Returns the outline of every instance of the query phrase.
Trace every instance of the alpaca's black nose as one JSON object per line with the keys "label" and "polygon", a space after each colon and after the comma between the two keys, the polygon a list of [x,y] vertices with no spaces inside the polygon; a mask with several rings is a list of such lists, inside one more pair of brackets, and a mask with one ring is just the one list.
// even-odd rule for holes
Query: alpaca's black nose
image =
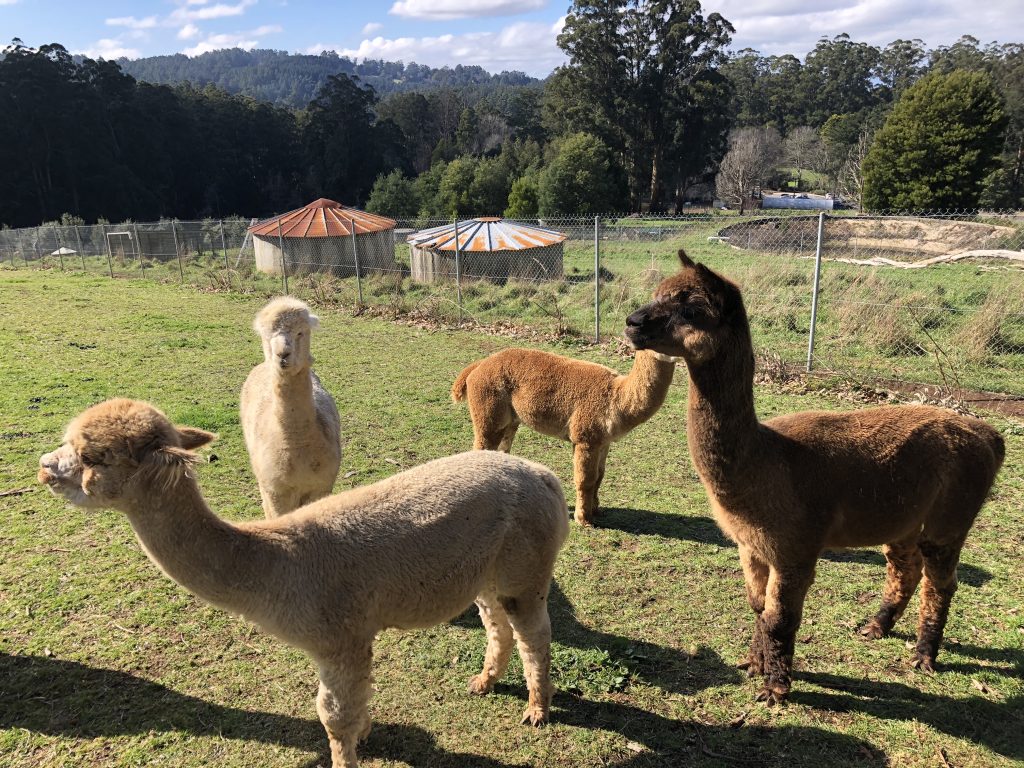
{"label": "alpaca's black nose", "polygon": [[626,323],[628,327],[637,327],[642,325],[645,319],[645,314],[641,309],[629,315],[626,319]]}

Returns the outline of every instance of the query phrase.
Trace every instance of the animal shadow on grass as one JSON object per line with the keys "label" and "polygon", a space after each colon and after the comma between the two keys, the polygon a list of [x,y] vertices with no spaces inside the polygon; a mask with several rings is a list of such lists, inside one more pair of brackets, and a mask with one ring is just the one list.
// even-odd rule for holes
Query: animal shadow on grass
{"label": "animal shadow on grass", "polygon": [[[804,673],[800,676],[802,680],[828,690],[813,691],[804,686],[796,686],[790,696],[793,702],[825,711],[841,713],[860,712],[879,719],[922,722],[943,733],[984,745],[998,754],[1017,760],[1024,759],[1024,697],[1016,696],[999,701],[980,695],[971,695],[965,698],[948,697],[925,693],[914,687],[900,683],[866,680],[824,673]],[[1021,652],[1003,649],[1009,658],[1015,657],[1018,669],[1024,662]]]}
{"label": "animal shadow on grass", "polygon": [[[612,660],[626,666],[635,677],[668,692],[689,695],[708,687],[741,683],[745,678],[735,667],[724,663],[718,653],[703,647],[695,657],[684,651],[587,627],[578,620],[574,607],[557,583],[553,581],[549,598],[549,609],[552,625],[552,637],[557,643],[581,649],[597,649],[607,651]],[[480,622],[474,607],[453,620],[453,624],[467,628],[480,628]],[[526,696],[525,686],[506,677],[506,683],[498,683],[498,688],[507,691],[515,690],[524,700]]]}
{"label": "animal shadow on grass", "polygon": [[[210,735],[320,752],[304,768],[331,765],[327,735],[318,720],[241,709],[208,702],[125,672],[93,667],[72,661],[0,653],[0,679],[3,688],[0,703],[0,729],[25,729],[34,733],[85,739],[176,731],[201,736]],[[434,735],[416,726],[376,722],[367,741],[360,746],[360,755],[447,768],[527,768],[518,764],[508,764],[477,755],[447,752],[437,747]],[[311,712],[315,707],[311,696],[309,704]]]}
{"label": "animal shadow on grass", "polygon": [[[598,526],[638,534],[647,534],[707,544],[725,548],[734,548],[735,544],[724,537],[715,522],[708,518],[669,514],[637,509],[619,508],[602,508],[598,520]],[[851,562],[879,566],[882,570],[880,577],[884,579],[885,557],[879,550],[858,549],[854,550],[826,550],[821,558],[833,562]],[[958,569],[959,583],[979,588],[993,578],[991,573],[979,567],[960,562]]]}
{"label": "animal shadow on grass", "polygon": [[554,722],[584,729],[616,732],[629,741],[643,746],[643,751],[614,764],[618,768],[680,768],[690,766],[742,764],[752,766],[790,765],[795,766],[859,766],[888,765],[886,756],[869,743],[854,737],[809,726],[776,726],[746,725],[740,728],[675,719],[617,702],[595,702],[564,693],[556,694]]}

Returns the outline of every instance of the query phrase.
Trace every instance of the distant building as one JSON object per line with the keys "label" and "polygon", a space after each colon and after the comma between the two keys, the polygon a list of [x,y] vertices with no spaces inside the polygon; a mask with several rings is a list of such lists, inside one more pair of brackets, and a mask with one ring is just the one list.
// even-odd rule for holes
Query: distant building
{"label": "distant building", "polygon": [[361,274],[373,271],[396,271],[400,269],[394,258],[394,220],[342,205],[332,200],[321,198],[301,208],[258,222],[248,229],[253,234],[256,268],[264,273],[281,274],[283,264],[287,264],[289,274],[304,272],[324,272],[344,277],[355,275],[357,263]]}
{"label": "distant building", "polygon": [[834,200],[831,195],[818,195],[806,193],[762,192],[761,207],[765,209],[788,209],[811,210],[832,210],[834,206]]}
{"label": "distant building", "polygon": [[460,276],[471,279],[484,279],[501,283],[513,278],[528,280],[558,279],[563,273],[563,243],[568,237],[559,231],[503,220],[497,217],[481,217],[424,230],[409,236],[411,271],[412,278],[425,282],[435,282],[441,279],[454,279],[456,275],[456,251],[458,251]]}

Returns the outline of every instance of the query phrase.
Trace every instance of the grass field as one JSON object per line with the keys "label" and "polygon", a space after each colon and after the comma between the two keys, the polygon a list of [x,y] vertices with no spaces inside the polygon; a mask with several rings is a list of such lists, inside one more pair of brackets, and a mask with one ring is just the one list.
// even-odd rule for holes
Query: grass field
{"label": "grass field", "polygon": [[[752,702],[757,687],[734,667],[746,651],[751,623],[736,551],[717,531],[685,447],[685,371],[680,371],[664,409],[610,452],[599,529],[573,528],[559,561],[552,604],[556,696],[552,724],[536,731],[517,724],[526,693],[517,660],[494,696],[469,698],[464,685],[482,661],[485,638],[474,611],[427,631],[383,633],[376,644],[374,730],[359,752],[366,766],[520,767],[785,765],[790,766],[1013,766],[1024,759],[1024,425],[992,417],[1007,438],[1007,460],[992,498],[967,541],[938,675],[917,674],[907,663],[914,617],[904,618],[893,637],[867,644],[853,630],[876,607],[885,564],[876,550],[829,554],[821,561],[799,634],[792,702],[773,709]],[[250,519],[262,516],[238,421],[238,388],[262,353],[249,323],[267,295],[214,292],[146,281],[23,270],[0,270],[0,494],[0,514],[0,764],[7,766],[327,766],[327,741],[314,709],[315,673],[307,659],[244,622],[203,604],[169,581],[146,559],[121,514],[70,509],[34,484],[38,455],[57,446],[67,421],[88,405],[113,395],[150,399],[176,420],[220,433],[197,474],[211,507],[225,518]],[[397,323],[319,306],[323,327],[313,340],[318,372],[339,403],[344,447],[338,491],[470,446],[471,430],[465,408],[449,402],[449,383],[466,362],[513,343],[516,339]],[[570,449],[566,444],[522,430],[514,451],[553,467],[572,499]],[[850,408],[827,391],[797,393],[761,387],[756,400],[762,417],[811,407]],[[558,349],[625,370],[630,362],[564,340]]]}

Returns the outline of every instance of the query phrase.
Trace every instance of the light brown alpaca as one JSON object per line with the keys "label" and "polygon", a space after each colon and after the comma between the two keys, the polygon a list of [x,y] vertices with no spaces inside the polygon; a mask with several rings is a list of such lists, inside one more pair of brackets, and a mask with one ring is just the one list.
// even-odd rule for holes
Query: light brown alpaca
{"label": "light brown alpaca", "polygon": [[320,323],[303,301],[290,297],[280,297],[269,302],[256,316],[252,327],[261,337],[265,361],[251,371],[241,390],[240,409],[244,437],[267,517],[282,515],[331,493],[341,463],[340,420],[335,403],[311,368],[310,336]]}
{"label": "light brown alpaca", "polygon": [[675,368],[675,361],[663,355],[647,351],[637,353],[630,373],[625,376],[605,366],[536,350],[514,348],[501,351],[468,366],[459,374],[451,390],[453,401],[467,400],[474,431],[474,449],[510,451],[518,427],[522,423],[543,434],[567,440],[573,444],[576,497],[575,519],[582,525],[592,525],[599,510],[598,491],[604,476],[606,460],[610,445],[653,416],[664,402]]}
{"label": "light brown alpaca", "polygon": [[488,638],[483,670],[469,682],[470,693],[487,694],[506,670],[515,637],[523,663],[530,700],[522,720],[536,726],[547,720],[552,692],[549,680],[550,632],[547,598],[556,555],[568,532],[567,509],[558,479],[539,464],[493,452],[470,452],[433,461],[374,484],[326,498],[283,517],[233,524],[216,517],[206,504],[191,469],[197,457],[191,452],[215,437],[199,429],[173,426],[162,413],[145,403],[120,398],[91,407],[70,423],[62,447],[41,457],[39,479],[56,494],[81,507],[118,509],[126,514],[145,552],[168,576],[207,602],[252,620],[269,633],[307,652],[318,665],[320,683],[316,709],[329,736],[334,768],[357,766],[356,743],[369,733],[372,643],[380,629],[428,627],[456,616],[476,599]]}
{"label": "light brown alpaca", "polygon": [[883,545],[888,565],[880,611],[861,630],[872,639],[886,634],[903,612],[923,575],[920,611],[914,666],[932,671],[956,585],[956,569],[961,548],[1001,465],[1005,448],[998,432],[981,420],[928,406],[890,406],[843,413],[812,411],[781,416],[759,424],[754,407],[752,342],[739,288],[680,252],[682,271],[659,284],[653,301],[627,318],[626,336],[635,347],[683,357],[690,373],[687,434],[692,459],[708,494],[717,523],[738,546],[750,605],[756,615],[748,672],[766,676],[760,699],[774,704],[790,692],[794,639],[817,560],[823,549]]}

